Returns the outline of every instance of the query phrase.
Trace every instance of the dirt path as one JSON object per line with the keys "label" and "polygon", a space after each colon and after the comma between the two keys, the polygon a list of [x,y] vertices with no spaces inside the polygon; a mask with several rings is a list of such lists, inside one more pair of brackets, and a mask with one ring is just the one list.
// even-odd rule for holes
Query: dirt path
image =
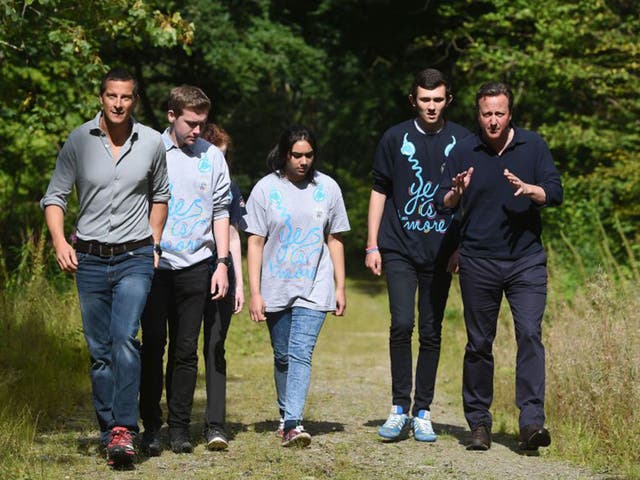
{"label": "dirt path", "polygon": [[[37,444],[43,464],[42,478],[97,479],[105,478],[220,479],[234,478],[265,479],[295,478],[312,479],[543,479],[600,479],[609,478],[552,458],[547,451],[535,456],[521,455],[512,436],[495,435],[492,449],[487,452],[469,452],[463,447],[469,435],[457,399],[448,397],[439,389],[432,410],[439,438],[435,444],[418,443],[411,438],[390,444],[377,440],[376,429],[383,422],[389,407],[389,379],[385,325],[364,315],[360,320],[328,318],[315,354],[312,384],[306,414],[305,426],[313,436],[312,446],[303,450],[282,449],[273,433],[275,426],[274,395],[269,347],[265,327],[252,325],[241,316],[233,326],[228,345],[229,363],[228,415],[231,444],[227,452],[207,452],[203,444],[200,422],[203,410],[203,383],[200,377],[194,408],[195,424],[191,430],[197,444],[193,455],[177,455],[165,450],[161,457],[140,460],[131,471],[111,472],[96,451],[96,434],[89,414],[68,422],[65,432],[40,436]],[[450,372],[441,370],[439,382],[453,381]]]}

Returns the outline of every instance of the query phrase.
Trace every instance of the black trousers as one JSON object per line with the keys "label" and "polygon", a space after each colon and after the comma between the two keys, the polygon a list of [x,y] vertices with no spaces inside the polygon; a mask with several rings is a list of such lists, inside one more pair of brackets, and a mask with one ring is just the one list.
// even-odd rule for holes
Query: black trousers
{"label": "black trousers", "polygon": [[217,426],[224,427],[226,415],[226,371],[225,342],[235,304],[235,284],[232,278],[233,266],[229,267],[230,285],[229,294],[221,300],[208,302],[205,313],[204,326],[204,349],[207,403],[205,414],[205,423],[206,427]]}
{"label": "black trousers", "polygon": [[389,345],[391,365],[393,405],[400,405],[407,414],[411,406],[411,395],[413,383],[412,368],[412,337],[415,320],[416,290],[417,290],[419,349],[415,375],[415,390],[412,414],[416,416],[419,410],[429,410],[434,396],[436,375],[440,356],[442,322],[452,275],[447,272],[444,262],[440,265],[418,265],[400,254],[386,252],[383,256],[383,266],[386,273],[391,319]]}
{"label": "black trousers", "polygon": [[196,384],[198,359],[197,350],[200,331],[206,306],[210,299],[210,287],[211,271],[210,262],[206,261],[180,270],[156,270],[151,289],[141,321],[142,330],[140,412],[145,430],[158,429],[162,426],[162,411],[160,405],[163,383],[163,358],[167,337],[168,325],[169,341],[166,375],[166,393],[169,412],[167,422],[171,430],[188,428],[190,424],[194,392]]}
{"label": "black trousers", "polygon": [[516,404],[520,410],[519,423],[520,427],[533,424],[543,425],[545,420],[544,406],[545,386],[545,351],[541,337],[541,326],[546,302],[547,280],[546,255],[543,251],[513,261],[460,256],[460,281],[468,343],[465,350],[463,373],[463,400],[465,416],[471,429],[483,424],[490,428],[492,424],[492,417],[489,411],[493,400],[493,385],[494,363],[492,348],[496,333],[498,316],[503,293],[508,301],[513,317],[517,347],[516,368]]}

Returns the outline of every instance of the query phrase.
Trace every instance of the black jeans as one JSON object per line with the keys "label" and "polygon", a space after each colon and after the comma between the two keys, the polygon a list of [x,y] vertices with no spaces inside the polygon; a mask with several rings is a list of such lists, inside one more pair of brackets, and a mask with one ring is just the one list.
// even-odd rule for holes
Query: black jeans
{"label": "black jeans", "polygon": [[418,290],[418,317],[419,351],[416,369],[414,402],[412,414],[416,416],[419,410],[429,410],[434,396],[436,374],[440,355],[442,322],[452,275],[447,272],[445,263],[434,265],[417,265],[402,255],[386,252],[383,256],[383,266],[386,273],[391,321],[389,343],[391,364],[393,404],[401,406],[404,412],[408,412],[411,406],[412,376],[412,336],[415,320],[415,297]]}
{"label": "black jeans", "polygon": [[516,403],[520,410],[519,427],[534,424],[543,425],[545,420],[544,406],[545,386],[545,351],[541,337],[541,325],[545,308],[547,283],[546,255],[544,251],[515,260],[501,260],[460,256],[460,281],[468,340],[465,351],[463,373],[463,399],[465,416],[471,429],[483,424],[490,428],[493,424],[490,409],[493,398],[493,385],[494,363],[492,348],[496,333],[498,315],[503,293],[508,301],[513,317],[517,346],[516,369]]}
{"label": "black jeans", "polygon": [[204,351],[207,401],[205,416],[205,427],[219,426],[224,427],[226,415],[226,371],[225,342],[235,304],[235,276],[232,262],[228,269],[229,281],[229,292],[226,297],[220,300],[207,302],[204,320]]}
{"label": "black jeans", "polygon": [[163,358],[167,337],[168,324],[169,342],[166,375],[166,393],[169,412],[167,421],[171,430],[189,428],[197,376],[198,357],[197,353],[198,339],[205,309],[210,297],[210,285],[211,273],[209,260],[180,270],[156,270],[151,289],[142,318],[142,366],[140,400],[140,413],[145,430],[159,429],[162,425],[162,411],[160,405],[163,383]]}

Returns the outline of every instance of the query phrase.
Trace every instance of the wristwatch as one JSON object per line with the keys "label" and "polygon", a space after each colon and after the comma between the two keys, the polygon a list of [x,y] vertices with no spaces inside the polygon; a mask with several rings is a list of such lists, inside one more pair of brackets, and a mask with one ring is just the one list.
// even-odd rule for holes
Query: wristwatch
{"label": "wristwatch", "polygon": [[231,262],[230,257],[226,256],[227,257],[218,257],[216,260],[216,265],[221,263],[228,267],[230,267]]}
{"label": "wristwatch", "polygon": [[162,250],[161,245],[158,243],[154,243],[153,250],[154,248],[154,251],[158,256],[162,256],[163,251]]}

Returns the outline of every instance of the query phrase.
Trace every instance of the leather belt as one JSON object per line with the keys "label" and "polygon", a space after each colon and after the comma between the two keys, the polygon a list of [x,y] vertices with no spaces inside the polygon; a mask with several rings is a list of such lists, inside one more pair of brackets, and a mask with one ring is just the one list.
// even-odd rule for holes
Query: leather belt
{"label": "leather belt", "polygon": [[110,244],[93,241],[86,241],[79,239],[76,240],[74,247],[77,252],[90,254],[102,257],[109,257],[131,251],[141,247],[153,244],[153,238],[151,236],[143,240],[118,244]]}

